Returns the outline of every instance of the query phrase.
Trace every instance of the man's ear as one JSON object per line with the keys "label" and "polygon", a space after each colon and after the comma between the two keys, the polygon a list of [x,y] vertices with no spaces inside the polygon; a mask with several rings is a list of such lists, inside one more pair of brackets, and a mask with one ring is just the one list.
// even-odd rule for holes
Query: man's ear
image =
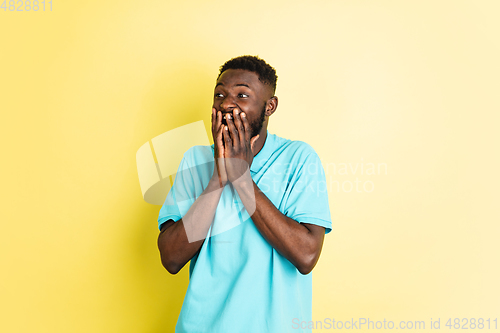
{"label": "man's ear", "polygon": [[278,104],[278,100],[277,96],[273,96],[267,101],[266,106],[265,116],[270,116],[276,111]]}

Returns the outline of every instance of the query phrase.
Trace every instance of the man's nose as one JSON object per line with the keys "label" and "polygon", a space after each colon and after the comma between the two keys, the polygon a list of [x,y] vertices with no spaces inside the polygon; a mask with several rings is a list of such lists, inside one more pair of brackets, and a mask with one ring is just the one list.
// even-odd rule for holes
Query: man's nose
{"label": "man's nose", "polygon": [[220,105],[221,111],[231,112],[235,107],[236,109],[236,103],[235,105],[234,100],[232,97],[228,96],[222,101]]}

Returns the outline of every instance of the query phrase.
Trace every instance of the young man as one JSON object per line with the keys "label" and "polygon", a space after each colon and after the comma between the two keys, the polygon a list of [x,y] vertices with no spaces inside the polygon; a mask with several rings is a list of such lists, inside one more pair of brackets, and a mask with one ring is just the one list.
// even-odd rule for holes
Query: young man
{"label": "young man", "polygon": [[274,69],[259,57],[242,56],[230,60],[222,66],[215,87],[212,114],[212,133],[215,145],[193,147],[185,153],[171,190],[160,211],[158,220],[160,231],[158,242],[162,263],[170,273],[175,274],[190,260],[190,280],[175,332],[290,332],[294,323],[312,320],[312,270],[319,258],[325,233],[331,232],[331,221],[323,169],[315,151],[304,142],[287,140],[267,132],[269,118],[276,110],[278,103],[275,93],[277,77]]}

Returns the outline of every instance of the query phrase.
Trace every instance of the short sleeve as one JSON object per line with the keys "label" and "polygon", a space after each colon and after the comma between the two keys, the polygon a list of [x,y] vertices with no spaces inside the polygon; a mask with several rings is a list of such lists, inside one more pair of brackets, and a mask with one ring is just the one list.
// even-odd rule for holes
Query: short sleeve
{"label": "short sleeve", "polygon": [[185,215],[206,186],[210,177],[211,172],[213,172],[213,156],[210,147],[200,146],[195,146],[185,153],[179,165],[172,188],[167,195],[166,199],[160,210],[158,218],[158,226],[160,230],[163,223],[169,220],[179,221]]}
{"label": "short sleeve", "polygon": [[187,165],[185,156],[183,158],[178,169],[173,186],[172,187],[167,195],[166,199],[160,210],[158,220],[158,226],[161,230],[161,225],[168,220],[173,220],[176,222],[182,218],[185,214],[182,208],[183,204],[179,205],[179,203],[190,197],[189,192],[191,180],[188,173],[189,168]]}
{"label": "short sleeve", "polygon": [[315,151],[307,144],[301,142],[301,147],[297,152],[293,161],[290,165],[289,173],[284,214],[289,217],[298,222],[318,225],[324,227],[326,234],[330,232],[332,225],[329,204],[326,181],[323,167],[319,158]]}

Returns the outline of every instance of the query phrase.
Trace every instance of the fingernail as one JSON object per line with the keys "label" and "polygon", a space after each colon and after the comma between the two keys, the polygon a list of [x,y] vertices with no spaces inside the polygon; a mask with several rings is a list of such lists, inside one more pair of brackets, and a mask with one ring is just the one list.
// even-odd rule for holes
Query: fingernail
{"label": "fingernail", "polygon": [[243,111],[241,114],[242,117],[246,117],[246,115]]}
{"label": "fingernail", "polygon": [[223,128],[226,130],[228,130],[228,127],[226,126]]}
{"label": "fingernail", "polygon": [[239,110],[237,109],[235,109],[234,112],[235,114],[239,114]]}
{"label": "fingernail", "polygon": [[229,114],[227,114],[227,119],[231,119],[231,115]]}

